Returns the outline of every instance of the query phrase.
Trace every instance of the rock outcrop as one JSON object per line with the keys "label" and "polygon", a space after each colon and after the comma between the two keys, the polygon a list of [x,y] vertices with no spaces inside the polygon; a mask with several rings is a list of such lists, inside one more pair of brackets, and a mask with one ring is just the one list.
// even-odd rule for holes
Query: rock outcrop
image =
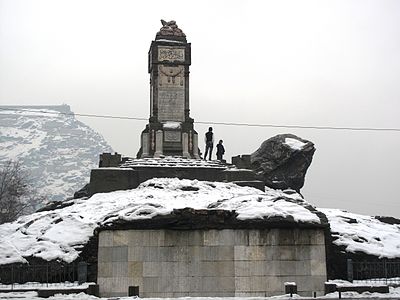
{"label": "rock outcrop", "polygon": [[306,172],[312,161],[315,148],[313,143],[298,137],[292,134],[281,134],[273,137],[263,142],[259,148],[250,157],[250,168],[256,171],[264,181],[266,186],[276,189],[294,189],[299,193],[304,184]]}

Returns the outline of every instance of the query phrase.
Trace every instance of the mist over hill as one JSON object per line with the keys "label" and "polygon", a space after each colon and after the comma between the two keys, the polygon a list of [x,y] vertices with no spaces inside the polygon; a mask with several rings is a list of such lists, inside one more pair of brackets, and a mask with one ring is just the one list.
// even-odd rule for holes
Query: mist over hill
{"label": "mist over hill", "polygon": [[76,119],[68,105],[61,105],[57,106],[0,106],[0,165],[9,160],[18,160],[29,173],[33,185],[50,201],[63,200],[72,196],[74,192],[83,187],[89,180],[90,170],[98,165],[99,154],[103,152],[112,152],[112,148],[108,144],[103,137],[88,126]]}

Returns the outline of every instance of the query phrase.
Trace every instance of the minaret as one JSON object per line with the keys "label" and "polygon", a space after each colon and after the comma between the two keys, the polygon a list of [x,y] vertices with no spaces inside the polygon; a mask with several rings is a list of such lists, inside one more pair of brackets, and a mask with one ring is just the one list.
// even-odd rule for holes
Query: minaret
{"label": "minaret", "polygon": [[138,158],[167,156],[173,155],[190,158],[199,158],[198,151],[198,141],[197,134],[193,126],[193,120],[190,116],[189,99],[189,67],[191,63],[191,44],[187,42],[185,34],[178,27],[175,21],[166,22],[161,20],[163,26],[156,35],[155,41],[152,41],[148,55],[148,71],[150,75],[150,115],[149,122],[141,135],[141,147],[138,153]]}

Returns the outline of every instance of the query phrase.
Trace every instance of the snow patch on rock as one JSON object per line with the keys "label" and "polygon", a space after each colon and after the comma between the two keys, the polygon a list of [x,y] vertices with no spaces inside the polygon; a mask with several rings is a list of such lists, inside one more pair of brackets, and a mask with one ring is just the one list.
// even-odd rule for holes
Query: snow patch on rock
{"label": "snow patch on rock", "polygon": [[295,150],[302,150],[306,143],[303,142],[299,140],[291,138],[285,138],[285,144],[289,146],[291,148]]}

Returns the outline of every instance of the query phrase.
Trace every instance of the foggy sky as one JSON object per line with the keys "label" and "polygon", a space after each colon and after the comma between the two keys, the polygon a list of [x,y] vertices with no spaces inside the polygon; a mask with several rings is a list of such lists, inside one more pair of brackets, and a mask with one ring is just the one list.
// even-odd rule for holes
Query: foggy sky
{"label": "foggy sky", "polygon": [[[175,20],[192,44],[192,63],[190,77],[190,95],[191,117],[198,121],[275,124],[280,125],[378,127],[400,128],[400,2],[395,0],[293,1],[87,1],[36,1],[0,0],[0,104],[69,104],[76,113],[101,114],[147,118],[149,114],[149,75],[147,71],[147,53],[151,42],[161,26],[160,19]],[[335,207],[366,214],[400,216],[399,178],[400,160],[400,132],[357,132],[220,126],[213,125],[217,140],[223,138],[229,162],[232,155],[253,153],[263,140],[280,133],[292,133],[314,142],[317,149],[302,192],[307,200],[319,207]],[[125,155],[135,155],[139,147],[140,132],[144,129],[146,122],[87,118],[79,118],[102,134],[115,150]],[[201,142],[208,125],[194,124],[200,135],[200,148],[204,146]]]}

